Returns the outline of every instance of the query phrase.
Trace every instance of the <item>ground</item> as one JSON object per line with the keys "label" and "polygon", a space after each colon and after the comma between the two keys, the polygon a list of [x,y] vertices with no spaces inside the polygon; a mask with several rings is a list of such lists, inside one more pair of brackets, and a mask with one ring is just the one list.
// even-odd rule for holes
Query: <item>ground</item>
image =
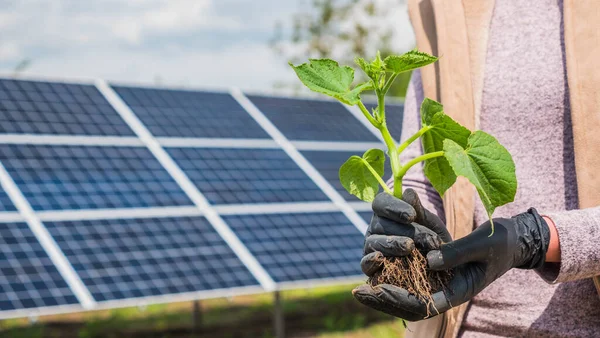
{"label": "ground", "polygon": [[[45,337],[78,337],[82,338],[103,337],[126,337],[130,338],[165,337],[273,337],[272,306],[273,295],[242,296],[231,299],[216,299],[202,301],[202,324],[198,329],[193,329],[192,303],[188,302],[162,305],[154,305],[143,308],[130,308],[43,317],[33,325],[26,319],[20,319],[0,321],[0,337],[28,338]],[[392,338],[403,337],[404,327],[400,320],[368,308],[357,302],[351,295],[352,285],[304,290],[286,291],[282,293],[286,323],[286,336],[301,338],[313,337],[326,338],[339,338],[343,337],[358,338]]]}

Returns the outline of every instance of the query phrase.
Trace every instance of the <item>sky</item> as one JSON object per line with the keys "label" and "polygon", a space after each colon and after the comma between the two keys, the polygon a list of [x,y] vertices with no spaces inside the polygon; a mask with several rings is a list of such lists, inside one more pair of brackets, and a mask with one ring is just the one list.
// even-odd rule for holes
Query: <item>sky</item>
{"label": "sky", "polygon": [[[306,9],[307,0],[50,0],[1,0],[0,5],[0,74],[9,75],[24,58],[31,60],[30,65],[23,71],[23,75],[47,77],[57,79],[90,79],[101,78],[121,83],[170,86],[212,89],[225,89],[233,86],[256,91],[271,91],[276,82],[294,81],[293,74],[283,59],[271,50],[268,43],[274,34],[276,23],[280,22],[287,26],[296,12]],[[402,49],[415,43],[404,11],[393,17],[398,26],[398,40],[403,41]]]}

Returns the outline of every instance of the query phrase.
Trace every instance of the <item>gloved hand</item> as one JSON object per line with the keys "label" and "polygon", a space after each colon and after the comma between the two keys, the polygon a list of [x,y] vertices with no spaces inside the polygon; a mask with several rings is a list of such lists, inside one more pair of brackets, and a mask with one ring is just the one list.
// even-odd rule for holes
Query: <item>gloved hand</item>
{"label": "gloved hand", "polygon": [[404,191],[402,200],[387,193],[381,193],[377,195],[372,204],[374,213],[365,236],[364,256],[361,262],[361,267],[366,276],[371,276],[381,268],[380,256],[395,257],[407,256],[415,246],[421,250],[427,251],[439,248],[441,242],[448,242],[452,240],[443,222],[434,214],[423,207],[416,192],[409,188]]}
{"label": "gloved hand", "polygon": [[[364,253],[365,255],[361,261],[361,267],[364,273],[370,277],[382,268],[382,256],[399,257],[409,255],[415,247],[423,251],[438,249],[442,242],[448,242],[452,240],[443,222],[434,214],[423,207],[416,192],[411,189],[406,189],[403,194],[403,201],[387,193],[379,193],[372,204],[374,213],[365,237]],[[353,292],[354,296],[362,303],[387,313],[406,319],[413,318],[405,310],[396,308],[395,301],[390,302],[385,299],[377,299],[374,289],[367,285],[363,285]],[[383,284],[376,288],[390,291],[392,298],[406,296],[407,292],[397,287]]]}
{"label": "gloved hand", "polygon": [[[443,245],[439,249],[428,252],[427,259],[429,268],[435,270],[453,269],[453,277],[445,289],[433,295],[435,309],[429,307],[429,313],[444,312],[471,299],[495,280],[512,268],[533,269],[543,266],[550,239],[550,231],[548,225],[532,207],[526,212],[510,218],[495,218],[493,236],[491,223],[487,221],[466,237]],[[383,304],[392,305],[396,314],[405,319],[413,321],[427,318],[428,311],[427,305],[410,295],[403,289],[389,285],[383,285],[372,288],[364,285],[354,290],[355,296],[365,304],[378,309],[382,308]]]}

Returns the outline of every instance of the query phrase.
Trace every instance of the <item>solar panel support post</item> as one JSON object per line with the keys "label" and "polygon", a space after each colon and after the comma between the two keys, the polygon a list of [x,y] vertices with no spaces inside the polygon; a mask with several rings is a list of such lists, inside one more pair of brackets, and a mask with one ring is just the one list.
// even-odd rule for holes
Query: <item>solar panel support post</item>
{"label": "solar panel support post", "polygon": [[275,338],[285,338],[285,320],[283,307],[283,303],[281,297],[280,291],[276,291],[273,293],[274,297],[274,309],[273,314],[274,328]]}
{"label": "solar panel support post", "polygon": [[195,336],[199,334],[202,326],[202,312],[201,301],[196,299],[193,303],[192,320],[192,335]]}

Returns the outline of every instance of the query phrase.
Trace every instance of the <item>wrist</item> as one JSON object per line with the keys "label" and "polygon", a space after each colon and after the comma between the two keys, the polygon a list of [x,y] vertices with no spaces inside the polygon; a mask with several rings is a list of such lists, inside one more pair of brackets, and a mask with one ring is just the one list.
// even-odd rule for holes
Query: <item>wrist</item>
{"label": "wrist", "polygon": [[547,253],[550,241],[550,228],[544,219],[540,216],[535,208],[531,208],[526,212],[518,215],[512,218],[516,221],[517,232],[520,237],[521,247],[520,259],[515,267],[523,269],[535,269],[539,268],[545,264]]}
{"label": "wrist", "polygon": [[548,226],[550,234],[550,239],[547,252],[545,258],[546,262],[561,262],[560,249],[560,244],[557,230],[554,221],[549,217],[544,215],[542,217]]}

